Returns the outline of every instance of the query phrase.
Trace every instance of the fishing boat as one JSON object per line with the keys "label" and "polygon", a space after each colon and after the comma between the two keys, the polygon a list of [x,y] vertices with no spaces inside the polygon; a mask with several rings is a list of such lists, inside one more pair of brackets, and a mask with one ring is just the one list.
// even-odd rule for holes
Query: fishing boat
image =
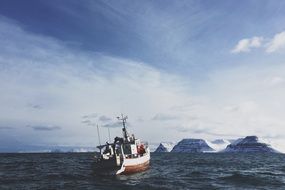
{"label": "fishing boat", "polygon": [[122,129],[123,137],[115,137],[113,143],[108,142],[104,145],[96,146],[100,151],[99,155],[95,156],[94,171],[98,173],[111,174],[119,175],[120,174],[130,174],[143,171],[148,169],[150,161],[150,151],[147,142],[143,142],[136,138],[134,134],[130,135],[127,131],[126,126],[126,121],[128,117],[122,114],[121,117],[117,117],[118,120],[122,122]]}

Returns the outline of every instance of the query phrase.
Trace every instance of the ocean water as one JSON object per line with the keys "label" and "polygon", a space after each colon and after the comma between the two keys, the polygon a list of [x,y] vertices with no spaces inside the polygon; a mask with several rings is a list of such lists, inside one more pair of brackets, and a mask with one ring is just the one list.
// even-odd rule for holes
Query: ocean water
{"label": "ocean water", "polygon": [[117,189],[183,189],[285,189],[285,154],[233,154],[219,153],[215,154],[211,153],[198,154],[156,153],[151,154],[151,164],[150,169],[144,172],[126,176],[104,176],[96,174],[92,169],[93,153],[43,153],[41,154],[0,154],[0,189],[69,189]]}

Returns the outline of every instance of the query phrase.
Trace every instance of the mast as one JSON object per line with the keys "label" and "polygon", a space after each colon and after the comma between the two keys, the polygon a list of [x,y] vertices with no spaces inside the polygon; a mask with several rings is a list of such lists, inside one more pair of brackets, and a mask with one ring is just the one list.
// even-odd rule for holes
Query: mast
{"label": "mast", "polygon": [[[100,135],[99,131],[99,127],[97,123],[97,131],[99,144],[101,147]],[[101,148],[100,151],[101,153]]]}
{"label": "mast", "polygon": [[109,142],[111,142],[110,133],[110,129],[108,125],[108,132]]}
{"label": "mast", "polygon": [[122,121],[123,125],[123,129],[122,129],[124,137],[124,138],[127,142],[128,136],[126,128],[126,121],[128,118],[128,117],[123,115],[122,113],[120,118],[118,115],[117,119],[121,121]]}

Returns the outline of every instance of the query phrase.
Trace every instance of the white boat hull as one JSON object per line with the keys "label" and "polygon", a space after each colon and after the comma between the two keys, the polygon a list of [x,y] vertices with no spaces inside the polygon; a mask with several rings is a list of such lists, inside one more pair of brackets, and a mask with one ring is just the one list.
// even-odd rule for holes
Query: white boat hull
{"label": "white boat hull", "polygon": [[149,167],[150,155],[149,150],[147,153],[140,157],[136,158],[125,158],[125,159],[120,170],[118,170],[116,174],[130,174],[143,171],[148,169]]}

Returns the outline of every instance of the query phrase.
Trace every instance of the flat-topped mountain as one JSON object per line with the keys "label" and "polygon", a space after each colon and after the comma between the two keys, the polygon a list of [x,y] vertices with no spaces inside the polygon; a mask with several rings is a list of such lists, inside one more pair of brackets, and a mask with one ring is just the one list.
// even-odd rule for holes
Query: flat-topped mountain
{"label": "flat-topped mountain", "polygon": [[171,151],[175,145],[175,143],[171,142],[164,142],[160,143],[160,144],[155,151],[156,152],[171,152]]}
{"label": "flat-topped mountain", "polygon": [[206,142],[205,140],[201,139],[184,139],[179,142],[178,143],[178,144],[174,146],[171,152],[183,152],[191,153],[206,152],[210,152],[215,150],[209,146]]}
{"label": "flat-topped mountain", "polygon": [[222,152],[278,152],[278,151],[272,148],[271,145],[268,144],[261,140],[256,136],[246,136],[248,137],[238,139],[226,147]]}

